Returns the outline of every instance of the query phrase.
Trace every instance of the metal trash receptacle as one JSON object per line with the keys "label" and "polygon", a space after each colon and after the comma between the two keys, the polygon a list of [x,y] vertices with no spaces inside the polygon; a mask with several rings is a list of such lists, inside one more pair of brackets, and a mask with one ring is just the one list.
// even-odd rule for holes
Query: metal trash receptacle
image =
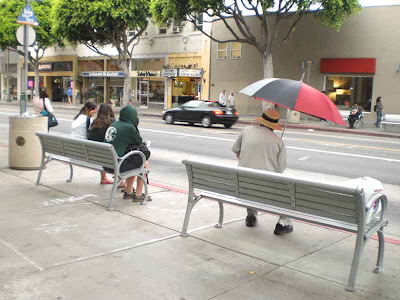
{"label": "metal trash receptacle", "polygon": [[42,156],[42,152],[40,142],[38,138],[35,134],[37,132],[42,132],[47,133],[48,129],[48,118],[40,116],[31,117],[19,116],[9,116],[9,166],[11,169],[26,170],[36,170],[40,168]]}

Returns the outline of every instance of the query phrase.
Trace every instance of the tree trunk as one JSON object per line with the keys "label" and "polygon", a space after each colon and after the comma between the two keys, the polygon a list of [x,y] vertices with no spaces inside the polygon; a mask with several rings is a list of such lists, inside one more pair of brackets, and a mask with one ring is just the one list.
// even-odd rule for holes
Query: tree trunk
{"label": "tree trunk", "polygon": [[123,96],[121,106],[123,106],[129,104],[130,100],[131,90],[131,82],[130,65],[129,61],[125,60],[120,66],[122,70],[124,73],[124,83]]}
{"label": "tree trunk", "polygon": [[[272,53],[269,53],[271,52],[267,50],[262,54],[263,56],[263,77],[264,79],[269,78],[273,78],[274,74],[273,65]],[[274,104],[271,103],[266,101],[262,101],[262,105],[263,111],[274,107]]]}
{"label": "tree trunk", "polygon": [[40,85],[39,78],[39,63],[38,61],[34,63],[34,71],[35,75],[34,88],[34,93],[32,93],[32,98],[33,100],[34,96],[36,97],[40,97],[39,92],[39,83]]}

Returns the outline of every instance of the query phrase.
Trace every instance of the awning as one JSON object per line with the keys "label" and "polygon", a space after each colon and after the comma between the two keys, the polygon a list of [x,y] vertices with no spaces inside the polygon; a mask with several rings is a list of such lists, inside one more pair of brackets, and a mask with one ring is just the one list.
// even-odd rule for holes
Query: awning
{"label": "awning", "polygon": [[376,58],[322,58],[320,64],[320,73],[348,73],[375,74],[376,66]]}

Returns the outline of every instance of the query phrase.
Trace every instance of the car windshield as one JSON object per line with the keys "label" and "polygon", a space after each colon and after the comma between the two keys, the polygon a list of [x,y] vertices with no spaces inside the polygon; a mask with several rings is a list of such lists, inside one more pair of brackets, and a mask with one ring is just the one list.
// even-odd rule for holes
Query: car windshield
{"label": "car windshield", "polygon": [[207,102],[207,106],[213,108],[220,108],[223,106],[217,102]]}

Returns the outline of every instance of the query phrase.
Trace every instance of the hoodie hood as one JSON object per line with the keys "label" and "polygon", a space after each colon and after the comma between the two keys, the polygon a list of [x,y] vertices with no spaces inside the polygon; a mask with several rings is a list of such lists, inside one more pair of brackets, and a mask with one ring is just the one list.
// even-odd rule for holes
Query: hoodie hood
{"label": "hoodie hood", "polygon": [[132,124],[135,128],[137,124],[137,110],[132,105],[128,104],[120,110],[120,115],[119,120],[125,122]]}

